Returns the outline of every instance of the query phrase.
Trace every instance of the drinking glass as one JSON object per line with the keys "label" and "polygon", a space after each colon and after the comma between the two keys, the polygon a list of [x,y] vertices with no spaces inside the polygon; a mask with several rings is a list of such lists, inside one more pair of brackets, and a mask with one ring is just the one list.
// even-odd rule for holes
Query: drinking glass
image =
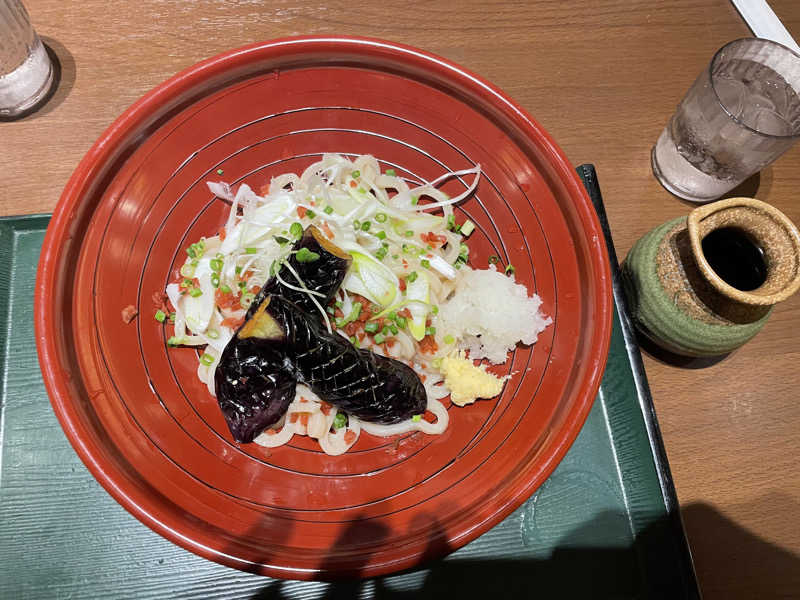
{"label": "drinking glass", "polygon": [[53,66],[45,48],[32,26],[24,6],[17,0],[0,0],[0,117],[11,118],[22,115],[42,100],[48,93],[53,81]]}
{"label": "drinking glass", "polygon": [[672,193],[689,201],[703,202],[717,199],[769,164],[790,148],[800,135],[800,55],[780,44],[766,39],[744,38],[729,43],[720,49],[686,94],[658,139],[651,153],[652,169],[659,182]]}

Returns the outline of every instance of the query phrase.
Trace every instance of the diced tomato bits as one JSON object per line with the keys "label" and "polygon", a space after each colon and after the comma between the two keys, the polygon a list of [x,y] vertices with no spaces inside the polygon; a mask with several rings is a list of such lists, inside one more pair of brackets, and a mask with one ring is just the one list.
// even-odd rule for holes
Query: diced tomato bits
{"label": "diced tomato bits", "polygon": [[424,383],[426,382],[427,376],[424,374],[420,374],[419,376],[421,381]]}
{"label": "diced tomato bits", "polygon": [[304,397],[301,396],[299,401],[302,403],[305,403],[309,401]]}
{"label": "diced tomato bits", "polygon": [[320,405],[321,412],[326,416],[330,414],[332,407],[333,406],[328,403],[323,401]]}
{"label": "diced tomato bits", "polygon": [[256,295],[259,293],[261,288],[258,286],[252,286],[249,291],[255,295]]}
{"label": "diced tomato bits", "polygon": [[225,241],[227,233],[226,235],[226,231],[224,225],[222,228],[220,228],[218,235],[219,235],[220,241]]}
{"label": "diced tomato bits", "polygon": [[358,184],[357,184],[355,180],[351,180],[349,185],[353,188],[357,187]]}
{"label": "diced tomato bits", "polygon": [[404,278],[399,278],[399,286],[400,291],[405,291],[406,289],[406,282]]}
{"label": "diced tomato bits", "polygon": [[334,316],[338,318],[343,318],[344,316],[344,314],[341,308],[336,307],[334,311]]}
{"label": "diced tomato bits", "polygon": [[298,206],[296,210],[298,215],[300,218],[304,218],[306,215],[307,211],[306,207]]}
{"label": "diced tomato bits", "polygon": [[179,285],[179,289],[187,289],[190,287],[199,287],[199,281],[197,278],[193,278],[190,280],[192,284],[186,284],[186,282],[185,278],[180,281]]}
{"label": "diced tomato bits", "polygon": [[248,270],[239,276],[242,281],[246,281],[248,280],[253,276],[254,272],[252,270]]}
{"label": "diced tomato bits", "polygon": [[386,346],[391,349],[395,344],[396,343],[395,340],[390,338],[391,339],[387,339],[385,343]]}
{"label": "diced tomato bits", "polygon": [[163,292],[156,291],[151,296],[154,308],[162,311],[168,314],[174,311],[173,309],[167,295]]}
{"label": "diced tomato bits", "polygon": [[405,309],[399,310],[397,314],[408,319],[411,319],[412,317],[410,310],[407,308],[403,308]]}
{"label": "diced tomato bits", "polygon": [[427,354],[435,354],[438,350],[438,346],[433,336],[428,335],[424,337],[419,343],[421,352]]}
{"label": "diced tomato bits", "polygon": [[435,234],[431,232],[419,234],[422,241],[433,246],[438,245],[444,245],[447,241],[446,236],[442,235]]}
{"label": "diced tomato bits", "polygon": [[359,322],[352,322],[345,325],[344,330],[348,336],[354,336],[359,330],[361,326]]}
{"label": "diced tomato bits", "polygon": [[123,322],[127,324],[131,323],[138,313],[137,309],[133,305],[129,305],[121,310],[121,315]]}
{"label": "diced tomato bits", "polygon": [[349,444],[353,443],[356,439],[356,435],[353,431],[349,430],[347,430],[344,435],[344,439],[343,437],[345,443]]}
{"label": "diced tomato bits", "polygon": [[322,226],[323,231],[328,238],[332,240],[334,238],[334,234],[327,222],[323,221]]}
{"label": "diced tomato bits", "polygon": [[232,329],[238,329],[244,322],[244,317],[227,317],[220,322],[223,327],[228,327]]}
{"label": "diced tomato bits", "polygon": [[221,308],[232,309],[239,308],[240,301],[238,295],[234,295],[233,291],[227,292],[223,292],[220,288],[215,291],[215,303]]}
{"label": "diced tomato bits", "polygon": [[408,263],[406,259],[402,259],[402,263],[403,267],[407,269],[408,267]]}

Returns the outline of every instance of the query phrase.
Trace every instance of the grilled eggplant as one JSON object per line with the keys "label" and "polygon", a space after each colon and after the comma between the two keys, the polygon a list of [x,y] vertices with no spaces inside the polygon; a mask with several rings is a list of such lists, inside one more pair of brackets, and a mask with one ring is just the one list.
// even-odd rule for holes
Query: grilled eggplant
{"label": "grilled eggplant", "polygon": [[377,355],[367,350],[359,350],[339,335],[329,333],[318,320],[295,304],[280,296],[267,296],[226,347],[215,372],[217,396],[234,438],[241,442],[249,442],[261,431],[279,420],[293,398],[296,381],[306,384],[321,398],[348,413],[370,422],[393,423],[424,412],[427,401],[426,392],[417,374],[408,366],[393,359]]}
{"label": "grilled eggplant", "polygon": [[[317,315],[318,310],[307,293],[290,289],[273,276],[264,286],[248,311],[245,322],[225,348],[214,374],[218,401],[233,436],[238,442],[251,442],[259,433],[279,420],[294,397],[297,381],[306,384],[321,398],[348,413],[370,422],[393,423],[424,412],[428,399],[418,375],[409,367],[398,361],[356,348],[345,339],[326,330]],[[322,236],[315,227],[309,227],[295,245],[288,262],[308,289],[323,294],[317,299],[323,307],[332,300],[346,274],[351,260],[349,256]],[[282,280],[295,284],[295,275],[284,264],[279,272]],[[298,260],[302,250],[311,260]]]}
{"label": "grilled eggplant", "polygon": [[[331,242],[314,226],[309,226],[292,248],[292,253],[287,260],[289,268],[285,263],[278,272],[281,279],[297,287],[301,287],[292,270],[296,272],[307,289],[324,295],[315,297],[323,308],[332,300],[348,271],[352,258]],[[263,286],[247,314],[249,319],[267,296],[279,295],[294,303],[307,312],[316,315],[318,310],[308,293],[288,288],[276,277],[271,277]],[[301,261],[298,256],[302,257],[304,251],[306,256],[317,257],[313,260]]]}

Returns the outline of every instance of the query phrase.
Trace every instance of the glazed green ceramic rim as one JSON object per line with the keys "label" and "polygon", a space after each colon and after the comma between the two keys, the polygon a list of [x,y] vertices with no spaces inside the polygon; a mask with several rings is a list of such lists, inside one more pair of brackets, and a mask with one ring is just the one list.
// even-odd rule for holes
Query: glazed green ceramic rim
{"label": "glazed green ceramic rim", "polygon": [[678,308],[673,298],[668,295],[658,279],[656,256],[665,235],[678,224],[686,221],[686,217],[679,217],[661,225],[640,239],[631,250],[626,260],[625,271],[634,289],[628,289],[628,295],[635,294],[635,298],[630,298],[635,317],[644,333],[656,343],[671,351],[692,356],[700,356],[724,354],[742,345],[754,336],[765,324],[771,311],[757,321],[745,324],[719,325],[702,322],[692,318]]}

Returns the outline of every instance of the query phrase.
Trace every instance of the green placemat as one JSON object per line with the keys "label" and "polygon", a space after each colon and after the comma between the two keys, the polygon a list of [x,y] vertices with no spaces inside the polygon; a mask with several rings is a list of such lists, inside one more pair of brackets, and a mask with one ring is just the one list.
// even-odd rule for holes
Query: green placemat
{"label": "green placemat", "polygon": [[639,356],[623,311],[616,311],[608,364],[598,397],[578,439],[552,476],[525,504],[495,528],[453,554],[415,571],[378,579],[339,583],[280,581],[236,571],[191,554],[149,530],[114,501],[91,476],[68,443],[50,407],[37,362],[33,328],[33,293],[37,263],[48,216],[0,219],[0,366],[3,374],[0,423],[0,599],[216,598],[235,599],[300,598],[477,598],[495,597],[588,598],[697,598],[697,589],[672,487]]}

